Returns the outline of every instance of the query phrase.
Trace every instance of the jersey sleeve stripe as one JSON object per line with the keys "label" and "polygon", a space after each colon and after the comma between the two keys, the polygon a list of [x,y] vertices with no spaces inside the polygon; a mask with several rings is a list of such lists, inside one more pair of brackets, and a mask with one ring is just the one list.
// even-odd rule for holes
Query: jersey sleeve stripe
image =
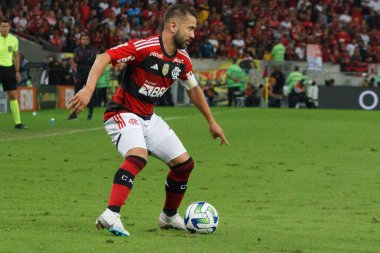
{"label": "jersey sleeve stripe", "polygon": [[190,62],[191,62],[191,60],[189,56],[186,51],[180,50],[178,50],[179,53],[184,56],[187,57]]}
{"label": "jersey sleeve stripe", "polygon": [[156,38],[152,38],[148,40],[140,40],[134,43],[135,46],[139,46],[146,43],[157,41],[157,42],[159,41],[157,37]]}
{"label": "jersey sleeve stripe", "polygon": [[158,43],[153,43],[155,44],[150,44],[140,47],[136,47],[136,51],[138,51],[145,48],[150,47],[156,46],[160,46],[160,44]]}
{"label": "jersey sleeve stripe", "polygon": [[153,41],[151,42],[145,43],[137,45],[137,47],[135,44],[136,49],[139,48],[140,48],[147,45],[155,44],[159,44],[159,42],[157,41]]}

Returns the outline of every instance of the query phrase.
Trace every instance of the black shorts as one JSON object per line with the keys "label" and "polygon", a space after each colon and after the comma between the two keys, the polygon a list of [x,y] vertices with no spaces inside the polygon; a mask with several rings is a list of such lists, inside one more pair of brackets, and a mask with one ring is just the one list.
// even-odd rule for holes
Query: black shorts
{"label": "black shorts", "polygon": [[0,66],[0,83],[2,83],[4,92],[5,91],[16,90],[17,88],[17,83],[15,70],[13,66],[8,67]]}

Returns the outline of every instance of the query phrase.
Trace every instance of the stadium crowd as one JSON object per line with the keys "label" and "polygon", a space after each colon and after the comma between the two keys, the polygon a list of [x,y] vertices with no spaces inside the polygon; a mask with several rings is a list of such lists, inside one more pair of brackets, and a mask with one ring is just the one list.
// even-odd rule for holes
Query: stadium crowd
{"label": "stadium crowd", "polygon": [[196,37],[188,50],[191,57],[212,58],[241,58],[248,57],[267,60],[271,58],[271,51],[277,42],[285,46],[285,60],[306,60],[306,44],[321,44],[323,62],[342,63],[380,63],[380,0],[271,0],[267,1],[253,0],[181,0],[147,0],[143,1],[131,0],[33,0],[15,1],[1,0],[0,18],[11,19],[18,35],[31,36],[40,40],[48,41],[61,52],[72,52],[79,44],[81,33],[85,31],[90,34],[93,46],[100,52],[135,38],[144,38],[160,32],[162,14],[169,4],[181,2],[193,6],[199,13]]}

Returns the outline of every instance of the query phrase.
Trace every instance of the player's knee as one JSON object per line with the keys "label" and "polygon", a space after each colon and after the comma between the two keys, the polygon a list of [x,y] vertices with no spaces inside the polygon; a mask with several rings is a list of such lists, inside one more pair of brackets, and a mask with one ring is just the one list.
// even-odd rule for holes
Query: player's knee
{"label": "player's knee", "polygon": [[[170,166],[170,171],[168,175],[168,179],[171,179],[169,180],[179,182],[176,186],[182,185],[186,185],[190,175],[194,167],[194,162],[191,157],[189,159],[184,162],[171,167]],[[180,188],[182,189],[183,187],[181,186]]]}
{"label": "player's knee", "polygon": [[8,91],[8,94],[9,100],[17,100],[18,95],[17,97],[17,91],[15,91],[11,90],[13,91]]}
{"label": "player's knee", "polygon": [[170,168],[186,162],[191,158],[189,154],[186,152],[184,152],[184,153],[175,158],[166,164],[170,167]]}
{"label": "player's knee", "polygon": [[193,170],[194,166],[194,162],[192,158],[190,157],[184,162],[180,163],[173,166],[170,166],[170,168],[172,172],[185,173],[189,173]]}
{"label": "player's knee", "polygon": [[135,156],[140,157],[146,161],[147,161],[148,155],[148,151],[146,149],[142,148],[133,148],[129,150],[128,151],[125,155],[126,160],[128,156]]}

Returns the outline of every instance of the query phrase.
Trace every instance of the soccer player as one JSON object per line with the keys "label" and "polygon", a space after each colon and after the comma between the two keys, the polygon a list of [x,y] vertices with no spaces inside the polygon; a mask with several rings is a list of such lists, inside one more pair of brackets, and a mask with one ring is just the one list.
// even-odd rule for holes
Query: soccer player
{"label": "soccer player", "polygon": [[11,24],[9,20],[3,19],[0,25],[0,72],[0,83],[2,83],[4,91],[8,91],[7,92],[10,102],[10,107],[15,124],[15,129],[28,129],[25,125],[21,123],[19,104],[17,99],[18,95],[17,87],[17,83],[21,82],[20,67],[20,61],[18,49],[18,40],[16,37],[9,33]]}
{"label": "soccer player", "polygon": [[194,10],[184,5],[171,5],[165,14],[162,34],[139,40],[131,41],[108,50],[97,59],[90,72],[87,85],[70,100],[69,107],[72,113],[80,113],[88,103],[95,88],[98,78],[109,63],[123,62],[127,64],[124,79],[113,98],[108,104],[104,116],[104,126],[120,153],[126,158],[114,176],[112,188],[107,209],[96,219],[96,226],[100,229],[106,228],[112,233],[119,236],[129,236],[120,219],[120,210],[128,196],[136,176],[147,164],[148,152],[166,163],[170,169],[165,183],[166,198],[162,212],[159,216],[158,222],[161,229],[185,229],[183,218],[178,215],[177,210],[184,196],[188,179],[194,166],[194,162],[173,130],[168,126],[164,120],[153,112],[155,103],[178,78],[187,91],[189,98],[206,119],[209,125],[209,130],[213,138],[221,137],[221,144],[229,144],[222,129],[211,114],[202,90],[198,85],[192,72],[192,65],[189,57],[185,49],[193,39],[196,26],[196,14]]}

